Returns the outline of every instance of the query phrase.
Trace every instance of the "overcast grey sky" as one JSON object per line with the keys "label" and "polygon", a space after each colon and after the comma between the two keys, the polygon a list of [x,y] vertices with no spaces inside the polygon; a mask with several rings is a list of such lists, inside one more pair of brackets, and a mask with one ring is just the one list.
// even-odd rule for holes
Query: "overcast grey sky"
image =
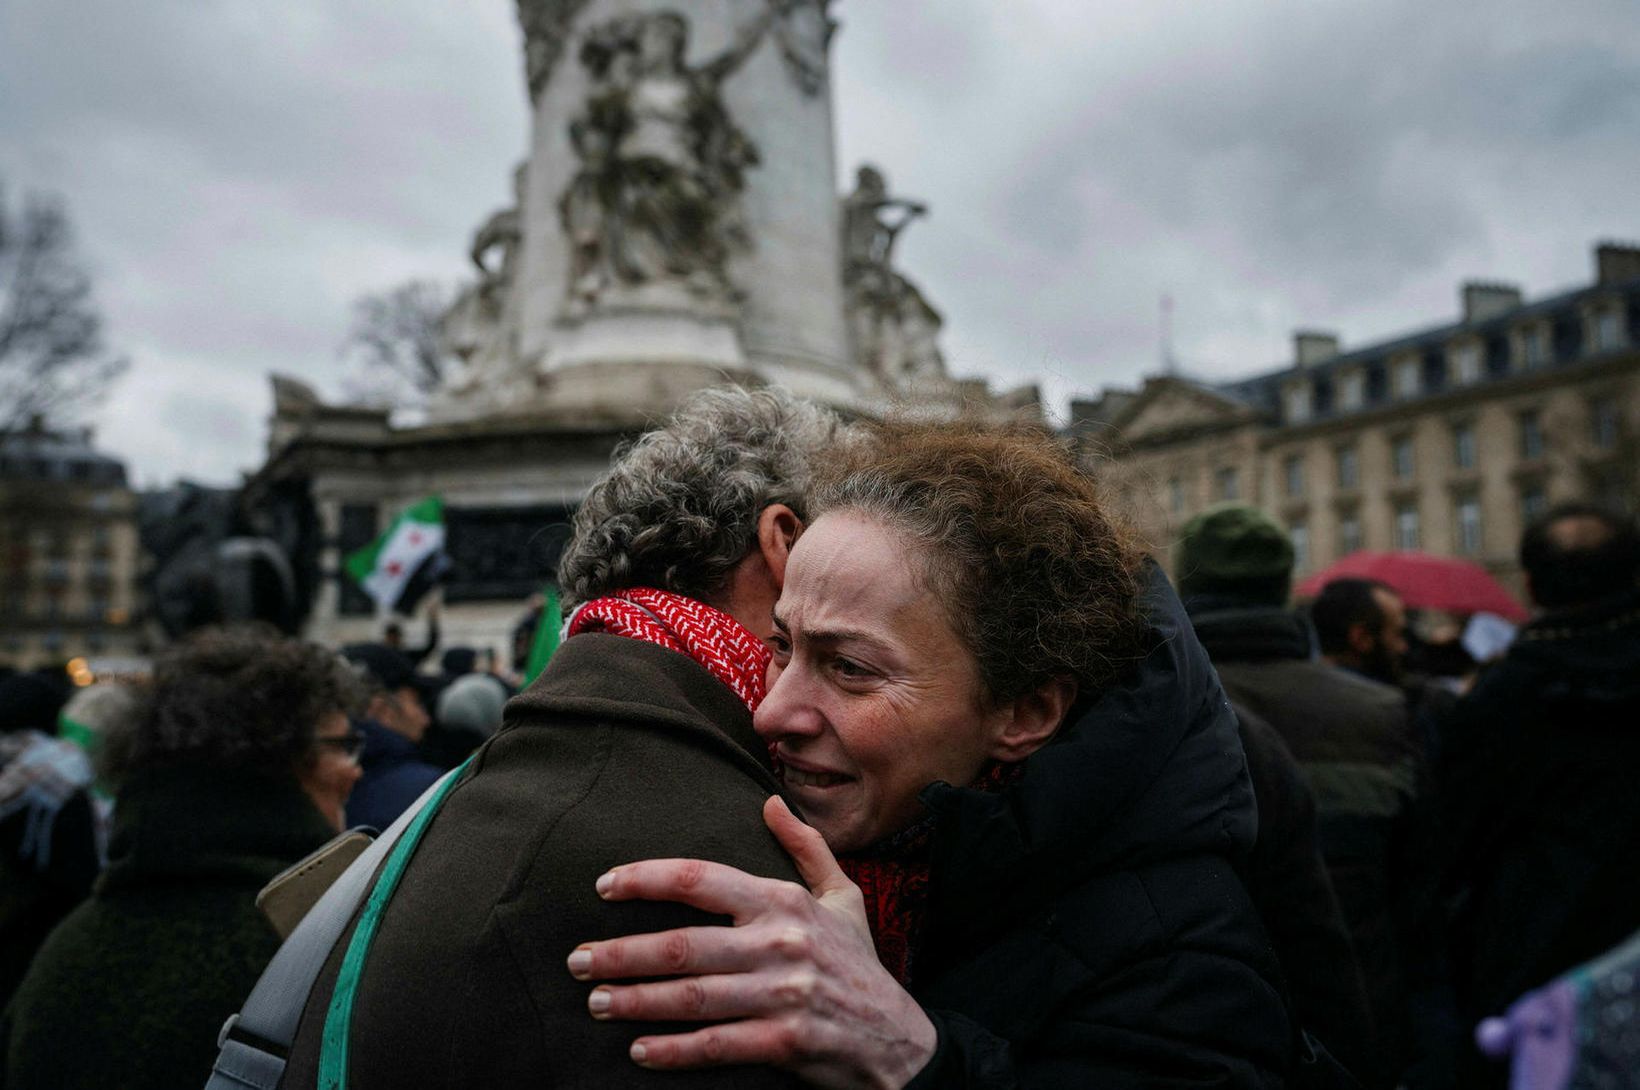
{"label": "overcast grey sky", "polygon": [[[945,349],[953,370],[1008,385],[1039,380],[1059,407],[1068,394],[1133,380],[1156,367],[1159,298],[1174,296],[1176,355],[1202,376],[1240,375],[1284,362],[1294,327],[1332,328],[1356,344],[1451,318],[1462,278],[1516,280],[1533,296],[1588,280],[1594,239],[1640,237],[1640,23],[1632,0],[912,0],[841,0],[833,58],[841,169],[876,160],[897,191],[929,201],[933,214],[906,234],[899,257],[947,318]],[[7,0],[0,4],[0,176],[9,188],[55,191],[68,201],[114,345],[135,362],[96,419],[101,444],[127,459],[144,485],[183,476],[226,484],[257,463],[265,437],[269,370],[289,371],[336,393],[351,300],[413,277],[459,278],[471,230],[508,197],[510,168],[526,147],[519,34],[510,0],[337,3],[320,0]]]}

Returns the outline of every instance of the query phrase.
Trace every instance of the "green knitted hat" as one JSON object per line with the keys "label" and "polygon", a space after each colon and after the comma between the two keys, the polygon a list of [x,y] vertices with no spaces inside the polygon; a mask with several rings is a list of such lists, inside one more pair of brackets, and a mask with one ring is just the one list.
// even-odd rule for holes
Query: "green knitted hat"
{"label": "green knitted hat", "polygon": [[1281,604],[1287,599],[1294,558],[1293,547],[1285,530],[1259,508],[1239,503],[1221,503],[1201,513],[1186,523],[1174,552],[1175,582],[1181,595],[1222,594]]}

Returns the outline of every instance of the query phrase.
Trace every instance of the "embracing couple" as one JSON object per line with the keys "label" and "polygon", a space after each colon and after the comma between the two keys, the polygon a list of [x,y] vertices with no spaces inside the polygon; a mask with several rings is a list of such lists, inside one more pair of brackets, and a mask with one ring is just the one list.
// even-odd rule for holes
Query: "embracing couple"
{"label": "embracing couple", "polygon": [[[1237,869],[1256,835],[1256,815],[1234,719],[1170,587],[1066,448],[1040,430],[951,424],[842,425],[826,411],[772,391],[719,390],[696,396],[671,423],[630,445],[580,506],[558,580],[578,603],[565,643],[447,795],[386,907],[357,984],[346,1049],[347,1086],[1254,1086],[1280,1084],[1294,1047],[1279,969]],[[313,991],[282,1086],[311,1088],[344,940]]]}

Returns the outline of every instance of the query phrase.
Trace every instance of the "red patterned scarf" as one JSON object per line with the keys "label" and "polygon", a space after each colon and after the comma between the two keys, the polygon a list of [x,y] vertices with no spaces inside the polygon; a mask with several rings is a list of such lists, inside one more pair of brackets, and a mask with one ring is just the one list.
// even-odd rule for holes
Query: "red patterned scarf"
{"label": "red patterned scarf", "polygon": [[754,712],[766,693],[766,676],[771,654],[766,644],[728,614],[685,596],[648,587],[636,587],[617,591],[582,605],[572,614],[567,636],[595,630],[652,643],[689,656],[726,685]]}
{"label": "red patterned scarf", "polygon": [[[927,904],[934,823],[931,817],[858,853],[839,859],[840,868],[861,889],[870,928],[880,961],[904,987],[908,985]],[[1024,766],[991,762],[971,787],[983,791],[999,791],[1017,780]]]}

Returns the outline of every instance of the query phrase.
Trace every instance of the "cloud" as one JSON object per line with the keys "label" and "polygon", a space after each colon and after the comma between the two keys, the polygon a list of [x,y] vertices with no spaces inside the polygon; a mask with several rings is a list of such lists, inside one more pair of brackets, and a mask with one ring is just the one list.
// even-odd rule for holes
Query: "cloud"
{"label": "cloud", "polygon": [[[946,0],[923,4],[842,0],[833,54],[840,185],[862,159],[883,165],[896,191],[928,201],[932,214],[906,233],[898,256],[946,317],[945,348],[954,370],[1007,383],[1042,380],[1053,398],[1135,379],[1158,361],[1158,301],[1175,297],[1177,355],[1205,374],[1241,374],[1282,362],[1293,327],[1333,327],[1354,344],[1441,321],[1455,312],[1457,282],[1478,276],[1519,280],[1534,294],[1588,279],[1591,241],[1640,234],[1631,191],[1640,163],[1640,27],[1629,0],[1378,1],[1200,0]],[[391,5],[103,0],[11,0],[0,15],[0,174],[9,185],[55,190],[67,199],[107,317],[110,341],[135,361],[99,418],[103,440],[147,480],[183,472],[228,482],[260,460],[270,369],[293,372],[335,391],[352,299],[415,277],[460,277],[470,231],[509,196],[511,167],[528,142],[520,46],[512,2],[407,0]]]}

